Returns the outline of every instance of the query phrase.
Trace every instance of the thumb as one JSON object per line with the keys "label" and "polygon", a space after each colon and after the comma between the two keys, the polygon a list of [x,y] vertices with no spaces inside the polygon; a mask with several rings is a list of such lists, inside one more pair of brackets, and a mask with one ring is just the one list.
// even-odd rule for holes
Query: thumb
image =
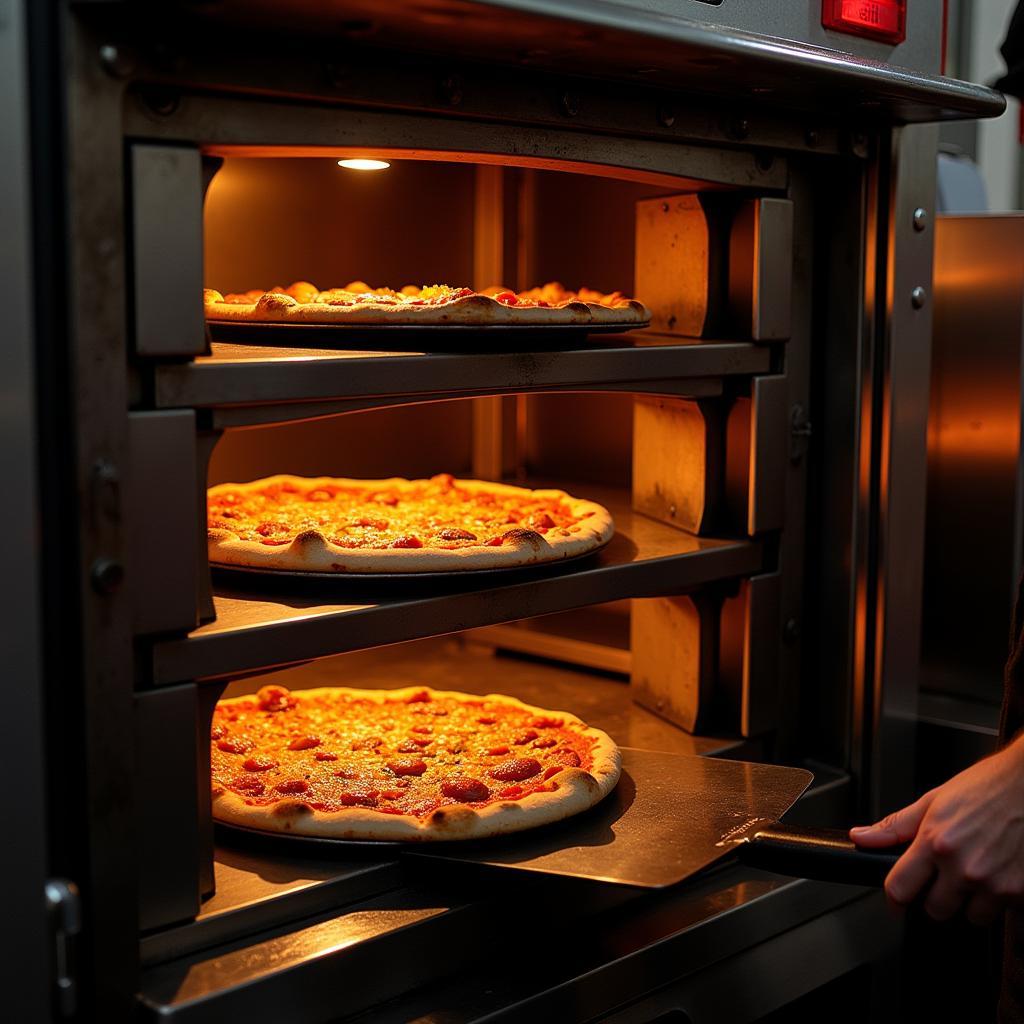
{"label": "thumb", "polygon": [[934,791],[930,791],[913,803],[888,815],[873,825],[850,828],[849,837],[859,846],[869,848],[880,848],[908,842],[915,837],[923,819],[934,798]]}

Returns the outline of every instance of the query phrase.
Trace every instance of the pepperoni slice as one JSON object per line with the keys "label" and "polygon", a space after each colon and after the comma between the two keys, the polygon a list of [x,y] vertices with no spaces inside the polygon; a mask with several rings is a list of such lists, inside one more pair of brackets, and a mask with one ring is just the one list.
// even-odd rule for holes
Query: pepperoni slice
{"label": "pepperoni slice", "polygon": [[257,756],[248,758],[243,762],[243,766],[247,772],[263,772],[277,767],[278,762],[270,758]]}
{"label": "pepperoni slice", "polygon": [[395,775],[402,776],[412,775],[413,776],[421,776],[426,770],[426,764],[422,759],[416,758],[396,758],[387,762],[389,768]]}
{"label": "pepperoni slice", "polygon": [[525,745],[536,739],[539,735],[536,730],[531,729],[527,729],[516,736],[512,741],[514,745]]}
{"label": "pepperoni slice", "polygon": [[441,790],[443,795],[461,802],[479,802],[487,799],[490,794],[489,788],[480,780],[466,776],[455,776],[442,781]]}
{"label": "pepperoni slice", "polygon": [[330,751],[317,751],[314,755],[314,760],[322,762],[332,762],[337,760],[339,756],[335,753]]}
{"label": "pepperoni slice", "polygon": [[391,542],[390,547],[398,549],[416,549],[424,547],[422,541],[417,537],[413,535],[405,535],[398,538]]}
{"label": "pepperoni slice", "polygon": [[309,786],[308,782],[302,779],[290,779],[281,782],[274,787],[276,791],[285,794],[293,794],[304,793],[309,790]]}
{"label": "pepperoni slice", "polygon": [[265,783],[260,779],[250,775],[236,777],[228,786],[238,792],[255,795],[261,795],[265,789]]}
{"label": "pepperoni slice", "polygon": [[581,760],[578,754],[572,749],[565,748],[554,751],[550,756],[550,759],[557,764],[570,767],[579,767],[581,764]]}
{"label": "pepperoni slice", "polygon": [[255,745],[252,741],[242,737],[230,737],[217,741],[217,748],[222,751],[228,753],[239,754],[244,753],[251,749]]}
{"label": "pepperoni slice", "polygon": [[293,738],[288,744],[288,750],[302,750],[311,749],[322,744],[322,739],[313,733]]}
{"label": "pepperoni slice", "polygon": [[513,758],[502,762],[492,768],[489,774],[497,780],[507,782],[518,782],[532,777],[540,773],[542,769],[540,762],[534,758]]}

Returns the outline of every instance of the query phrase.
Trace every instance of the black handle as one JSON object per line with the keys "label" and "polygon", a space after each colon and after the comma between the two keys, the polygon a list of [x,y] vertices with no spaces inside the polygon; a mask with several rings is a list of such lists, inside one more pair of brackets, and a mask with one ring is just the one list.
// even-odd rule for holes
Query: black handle
{"label": "black handle", "polygon": [[745,841],[737,845],[743,861],[753,866],[789,876],[857,885],[879,887],[906,847],[892,847],[879,850],[868,850],[857,847],[843,830],[784,824],[776,822],[752,828]]}

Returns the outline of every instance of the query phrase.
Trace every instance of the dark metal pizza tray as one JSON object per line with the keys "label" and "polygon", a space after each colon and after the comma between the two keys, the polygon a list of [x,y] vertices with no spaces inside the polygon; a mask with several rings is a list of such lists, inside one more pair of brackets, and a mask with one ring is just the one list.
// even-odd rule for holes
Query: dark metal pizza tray
{"label": "dark metal pizza tray", "polygon": [[338,589],[357,587],[361,589],[383,584],[390,589],[399,584],[405,590],[414,589],[418,586],[427,587],[434,591],[440,586],[477,586],[483,582],[499,580],[510,583],[559,571],[566,567],[574,568],[596,555],[607,545],[608,541],[600,546],[578,555],[525,566],[498,566],[487,569],[440,572],[379,573],[329,572],[306,572],[211,563],[211,569],[226,582],[243,586],[247,581],[263,586],[269,581],[284,585],[321,586]]}
{"label": "dark metal pizza tray", "polygon": [[477,325],[459,324],[424,325],[382,324],[375,325],[263,323],[207,320],[210,340],[252,345],[311,347],[342,350],[357,349],[393,351],[476,352],[518,352],[587,346],[588,334],[616,334],[649,327],[649,322],[629,324],[552,325],[520,324]]}
{"label": "dark metal pizza tray", "polygon": [[685,880],[737,853],[751,865],[796,876],[879,886],[896,858],[895,853],[859,851],[840,831],[781,825],[778,820],[793,805],[814,778],[804,769],[623,748],[623,773],[615,791],[597,806],[573,818],[529,831],[472,842],[355,843],[344,840],[258,833],[259,838],[291,846],[314,845],[319,851],[379,848],[393,858],[396,846],[403,857],[560,875],[644,888],[662,888]]}

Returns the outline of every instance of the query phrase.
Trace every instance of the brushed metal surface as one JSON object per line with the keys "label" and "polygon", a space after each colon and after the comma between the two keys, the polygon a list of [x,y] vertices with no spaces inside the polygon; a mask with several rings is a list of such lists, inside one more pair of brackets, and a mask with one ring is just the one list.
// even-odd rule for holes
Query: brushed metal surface
{"label": "brushed metal surface", "polygon": [[[848,35],[814,32],[818,46],[761,34],[780,24],[779,14],[759,11],[750,16],[757,31],[701,23],[641,4],[597,3],[574,0],[507,0],[484,3],[438,0],[429,19],[418,17],[416,4],[396,1],[383,7],[372,0],[347,2],[344,16],[384,30],[390,44],[407,49],[450,51],[454,39],[463,53],[487,53],[494,63],[521,61],[523,52],[530,53],[530,64],[557,68],[561,73],[594,72],[717,94],[748,97],[752,87],[769,90],[773,98],[797,110],[827,109],[845,92],[847,106],[859,101],[876,103],[885,115],[905,121],[997,114],[1002,110],[1002,98],[987,88],[847,54],[828,47],[855,47]],[[235,25],[243,17],[253,26],[272,24],[276,9],[269,3],[241,3],[235,0],[217,5],[212,15]],[[291,26],[323,31],[323,9],[309,0],[290,6]],[[811,35],[807,8],[792,15],[796,35]],[[914,30],[929,35],[926,26]]]}
{"label": "brushed metal surface", "polygon": [[1001,698],[1003,665],[1015,586],[1022,562],[1022,506],[1021,451],[1022,357],[1024,350],[1024,215],[938,217],[935,225],[934,326],[928,441],[928,483],[922,647],[923,685],[932,690],[997,703]]}
{"label": "brushed metal surface", "polygon": [[203,230],[201,161],[198,147],[136,145],[130,149],[133,280],[134,341],[137,354],[153,357],[193,356],[205,350],[203,310],[199,298],[203,285],[202,250]]}
{"label": "brushed metal surface", "polygon": [[431,596],[399,596],[383,600],[353,584],[350,590],[338,590],[339,601],[325,602],[322,595],[274,590],[218,590],[215,594],[216,620],[184,636],[158,639],[152,647],[152,680],[160,684],[192,679],[216,678],[271,668],[338,653],[446,633],[631,597],[681,593],[711,581],[746,575],[761,569],[761,546],[748,541],[698,538],[632,512],[620,493],[585,487],[572,493],[600,501],[612,510],[617,531],[611,542],[588,563],[575,569],[524,582],[461,588],[454,585]]}
{"label": "brushed metal surface", "polygon": [[213,343],[212,355],[189,363],[163,364],[155,369],[155,401],[158,407],[192,406],[199,407],[309,401],[332,398],[437,393],[456,395],[464,391],[519,392],[558,387],[732,376],[767,372],[771,363],[769,349],[741,342],[713,342],[684,344],[645,332],[626,338],[615,337],[581,350],[534,353],[480,354],[423,354],[258,347]]}
{"label": "brushed metal surface", "polygon": [[802,769],[623,748],[623,772],[615,791],[602,803],[582,815],[548,827],[478,843],[410,848],[403,857],[451,860],[526,871],[550,873],[623,885],[662,888],[677,883],[717,863],[734,849],[722,843],[726,836],[753,818],[777,819],[792,806],[814,778],[811,772]]}

